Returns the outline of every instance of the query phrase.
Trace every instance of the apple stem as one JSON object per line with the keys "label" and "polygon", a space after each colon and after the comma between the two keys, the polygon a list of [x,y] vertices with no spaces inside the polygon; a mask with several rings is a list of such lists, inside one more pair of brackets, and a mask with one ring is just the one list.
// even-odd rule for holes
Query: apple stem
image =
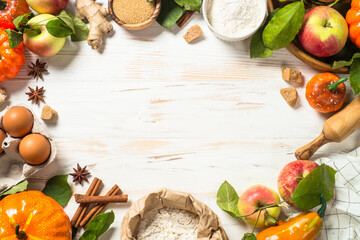
{"label": "apple stem", "polygon": [[332,92],[335,93],[337,90],[338,85],[342,83],[343,83],[349,79],[346,77],[343,78],[339,79],[339,80],[332,84],[328,85],[328,89]]}

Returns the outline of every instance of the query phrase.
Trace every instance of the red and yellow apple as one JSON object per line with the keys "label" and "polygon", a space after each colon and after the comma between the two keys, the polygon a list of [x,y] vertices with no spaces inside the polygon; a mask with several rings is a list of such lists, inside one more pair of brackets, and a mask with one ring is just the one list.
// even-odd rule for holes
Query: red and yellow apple
{"label": "red and yellow apple", "polygon": [[278,177],[278,188],[281,198],[286,201],[289,205],[294,206],[296,205],[291,201],[291,198],[295,189],[300,181],[304,178],[313,170],[318,167],[318,164],[312,161],[306,160],[297,160],[287,164],[281,171]]}
{"label": "red and yellow apple", "polygon": [[24,36],[23,34],[24,43],[29,50],[38,55],[43,57],[47,57],[52,56],[58,53],[63,47],[65,43],[66,38],[61,38],[55,37],[48,32],[46,28],[47,22],[51,20],[56,18],[55,16],[48,14],[42,14],[36,16],[29,20],[28,24],[32,30],[30,31],[25,31]]}
{"label": "red and yellow apple", "polygon": [[[257,209],[265,206],[271,204],[275,204],[280,202],[280,198],[276,192],[266,186],[262,185],[253,185],[244,191],[241,195],[239,199],[238,206],[239,213],[243,216],[248,215],[252,213]],[[269,221],[265,218],[265,211],[261,211],[261,213],[258,222],[256,223],[259,214],[258,212],[249,216],[242,218],[245,222],[251,225],[256,225],[258,227],[262,227],[272,225],[273,223]],[[280,207],[273,207],[265,209],[271,217],[277,220],[282,209]]]}
{"label": "red and yellow apple", "polygon": [[330,7],[326,6],[318,6],[309,11],[305,16],[302,27],[298,35],[301,45],[310,53],[316,56],[321,57],[328,57],[334,55],[343,49],[346,43],[348,36],[348,27],[346,21],[342,15],[336,10]]}
{"label": "red and yellow apple", "polygon": [[31,8],[40,14],[51,14],[55,15],[59,14],[62,10],[64,10],[67,5],[69,0],[26,0],[26,1]]}

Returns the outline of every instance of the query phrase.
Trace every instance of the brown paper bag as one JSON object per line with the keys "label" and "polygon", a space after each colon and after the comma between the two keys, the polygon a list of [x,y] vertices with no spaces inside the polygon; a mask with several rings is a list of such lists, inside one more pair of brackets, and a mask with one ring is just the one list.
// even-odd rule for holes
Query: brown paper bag
{"label": "brown paper bag", "polygon": [[175,208],[189,211],[199,216],[198,234],[197,239],[202,240],[228,240],[228,238],[217,215],[205,204],[197,200],[191,195],[189,193],[174,191],[164,188],[143,197],[133,204],[124,217],[121,226],[121,240],[136,240],[137,230],[141,219],[145,218],[148,214],[154,210],[158,210],[165,207]]}

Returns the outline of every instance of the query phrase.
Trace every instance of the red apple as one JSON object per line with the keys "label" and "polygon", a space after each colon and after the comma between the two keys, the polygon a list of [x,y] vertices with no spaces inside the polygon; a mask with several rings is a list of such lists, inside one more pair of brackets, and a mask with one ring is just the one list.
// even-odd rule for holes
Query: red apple
{"label": "red apple", "polygon": [[334,55],[343,49],[346,43],[348,36],[348,27],[346,21],[342,15],[336,10],[330,7],[326,6],[318,6],[309,11],[305,16],[302,27],[298,35],[301,45],[310,53],[316,56],[321,57],[328,57]]}
{"label": "red apple", "polygon": [[26,0],[26,1],[31,8],[40,14],[51,14],[55,15],[59,14],[62,10],[64,10],[67,5],[69,0]]}
{"label": "red apple", "polygon": [[35,31],[26,31],[23,35],[24,43],[29,50],[38,55],[44,57],[52,56],[59,52],[63,47],[67,38],[61,38],[55,37],[48,32],[45,25],[49,21],[55,18],[55,16],[48,14],[42,14],[36,16],[29,20],[28,25]]}
{"label": "red apple", "polygon": [[287,164],[281,171],[278,178],[278,188],[280,195],[289,205],[294,206],[296,207],[294,203],[290,200],[295,189],[300,181],[305,177],[314,169],[318,167],[318,164],[312,161],[306,160],[297,160]]}
{"label": "red apple", "polygon": [[[265,186],[261,185],[253,185],[244,191],[241,195],[239,199],[238,206],[239,211],[242,216],[251,214],[257,209],[266,205],[279,203],[280,201],[279,197],[277,193],[271,189]],[[258,213],[256,213],[246,217],[243,217],[244,221],[251,225],[255,225],[255,223],[257,227],[261,227],[268,226],[272,224],[272,222],[268,222],[265,218],[265,212],[262,210],[257,224],[256,221],[258,217]],[[272,207],[265,210],[275,219],[278,218],[281,211],[281,207]]]}

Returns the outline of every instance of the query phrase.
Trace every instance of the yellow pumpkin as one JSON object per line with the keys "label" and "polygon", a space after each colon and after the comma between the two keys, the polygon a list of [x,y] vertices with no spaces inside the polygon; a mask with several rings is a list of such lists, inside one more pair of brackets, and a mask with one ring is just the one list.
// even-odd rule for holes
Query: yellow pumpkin
{"label": "yellow pumpkin", "polygon": [[51,198],[38,191],[27,191],[11,195],[4,198],[0,203],[0,240],[17,240],[21,239],[32,240],[71,240],[72,229],[69,218],[59,204]]}

